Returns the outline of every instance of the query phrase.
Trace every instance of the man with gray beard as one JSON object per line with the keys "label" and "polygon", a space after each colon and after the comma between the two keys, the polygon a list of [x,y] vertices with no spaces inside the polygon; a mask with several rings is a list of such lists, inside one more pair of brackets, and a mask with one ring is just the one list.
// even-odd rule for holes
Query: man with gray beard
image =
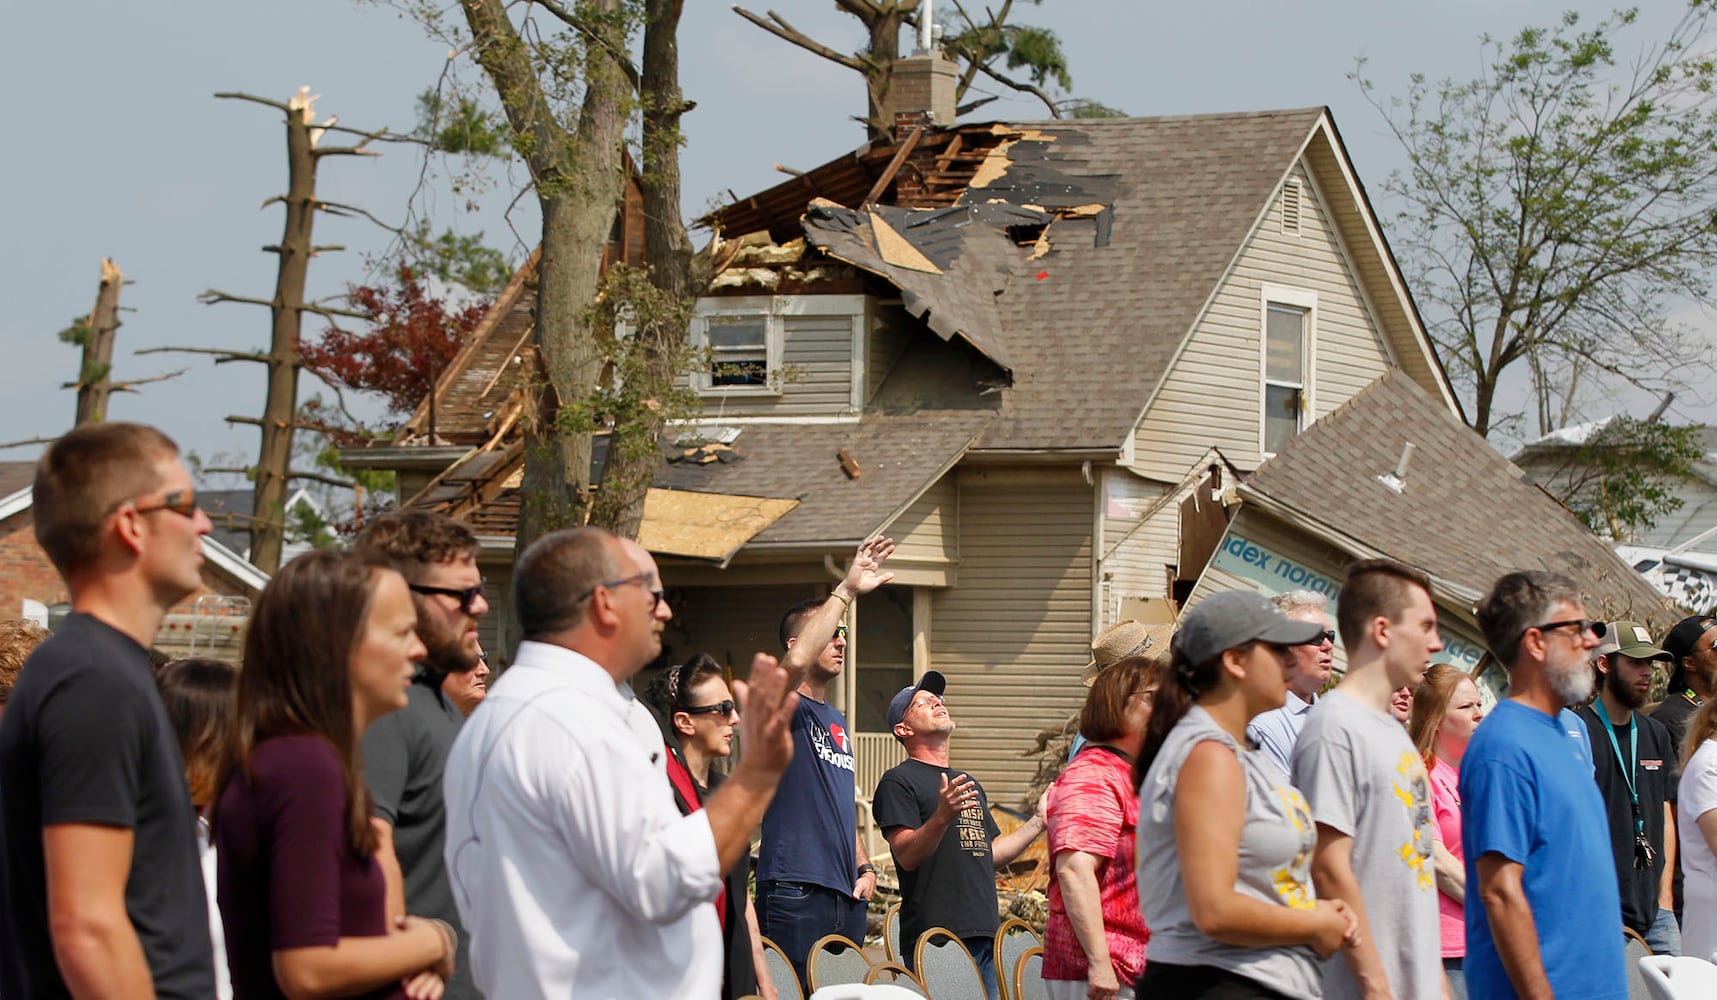
{"label": "man with gray beard", "polygon": [[1509,674],[1510,692],[1476,731],[1462,761],[1459,784],[1466,870],[1467,984],[1472,998],[1573,996],[1625,1000],[1627,992],[1617,880],[1610,864],[1605,809],[1588,761],[1571,746],[1561,710],[1589,699],[1595,682],[1590,660],[1607,628],[1589,619],[1574,581],[1555,573],[1514,572],[1498,579],[1475,611],[1490,650]]}

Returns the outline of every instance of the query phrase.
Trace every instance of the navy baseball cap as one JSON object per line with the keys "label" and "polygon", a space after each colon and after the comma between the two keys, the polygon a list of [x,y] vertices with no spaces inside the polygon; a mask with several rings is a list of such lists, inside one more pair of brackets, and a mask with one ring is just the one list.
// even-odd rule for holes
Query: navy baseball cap
{"label": "navy baseball cap", "polygon": [[927,691],[939,697],[944,693],[946,685],[945,677],[938,671],[928,669],[917,684],[903,688],[892,698],[884,718],[890,731],[902,721],[916,694],[920,691]]}

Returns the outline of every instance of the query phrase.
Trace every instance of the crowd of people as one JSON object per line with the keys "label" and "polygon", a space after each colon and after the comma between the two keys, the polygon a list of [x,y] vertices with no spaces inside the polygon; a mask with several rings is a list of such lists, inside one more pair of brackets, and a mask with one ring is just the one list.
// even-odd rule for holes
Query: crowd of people
{"label": "crowd of people", "polygon": [[[1658,952],[1717,953],[1717,618],[1688,617],[1657,643],[1642,623],[1590,621],[1576,581],[1538,570],[1503,575],[1474,610],[1510,690],[1489,712],[1470,674],[1445,662],[1430,580],[1384,558],[1349,565],[1335,610],[1318,594],[1217,593],[1196,602],[1173,627],[1120,623],[1096,637],[1072,757],[1029,819],[1003,834],[979,780],[955,764],[957,723],[946,677],[932,669],[891,698],[884,719],[907,758],[861,790],[846,718],[826,697],[845,667],[850,603],[890,582],[891,540],[867,539],[829,595],[784,609],[778,656],[757,652],[743,682],[703,654],[644,678],[673,611],[649,551],[593,527],[555,531],[529,546],[514,569],[514,607],[524,638],[508,671],[491,686],[477,628],[488,608],[472,533],[442,515],[405,511],[374,518],[349,548],[311,551],[282,567],[254,602],[240,669],[211,659],[152,663],[150,649],[169,609],[201,585],[200,537],[211,529],[174,443],[148,426],[114,423],[79,427],[47,449],[33,485],[36,536],[67,584],[73,610],[51,635],[25,622],[0,626],[0,997],[34,997],[776,997],[761,942],[770,939],[805,983],[813,944],[832,933],[862,944],[879,873],[856,826],[855,797],[867,792],[899,882],[901,958],[913,970],[919,936],[941,928],[968,950],[991,997],[998,997],[996,872],[1045,836],[1051,869],[1042,971],[1051,998],[1625,997],[1624,926]],[[1646,705],[1657,669],[1669,671],[1668,697]],[[1337,637],[1347,668],[1331,686]]]}

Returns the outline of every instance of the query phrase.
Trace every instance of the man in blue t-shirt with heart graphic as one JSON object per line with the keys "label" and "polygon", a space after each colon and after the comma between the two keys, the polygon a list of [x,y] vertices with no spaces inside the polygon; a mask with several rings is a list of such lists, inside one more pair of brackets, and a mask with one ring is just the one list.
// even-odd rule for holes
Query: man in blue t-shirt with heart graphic
{"label": "man in blue t-shirt with heart graphic", "polygon": [[875,890],[876,873],[857,834],[854,754],[844,715],[826,702],[828,687],[844,670],[847,645],[845,614],[852,601],[887,583],[894,575],[879,570],[893,549],[893,541],[877,537],[860,545],[847,575],[827,597],[800,602],[786,612],[779,629],[788,671],[803,670],[798,710],[793,723],[794,755],[763,821],[756,889],[756,907],[761,933],[781,947],[804,985],[811,946],[826,934],[838,933],[862,944],[869,901]]}

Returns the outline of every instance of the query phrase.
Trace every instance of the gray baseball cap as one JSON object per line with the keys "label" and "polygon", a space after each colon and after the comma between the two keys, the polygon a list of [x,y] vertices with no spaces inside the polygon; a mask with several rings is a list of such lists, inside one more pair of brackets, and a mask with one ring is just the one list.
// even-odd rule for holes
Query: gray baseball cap
{"label": "gray baseball cap", "polygon": [[1323,633],[1323,624],[1289,619],[1268,599],[1255,591],[1227,591],[1205,598],[1180,618],[1171,646],[1193,664],[1203,664],[1215,659],[1227,650],[1254,641],[1285,645],[1305,644],[1315,640]]}

